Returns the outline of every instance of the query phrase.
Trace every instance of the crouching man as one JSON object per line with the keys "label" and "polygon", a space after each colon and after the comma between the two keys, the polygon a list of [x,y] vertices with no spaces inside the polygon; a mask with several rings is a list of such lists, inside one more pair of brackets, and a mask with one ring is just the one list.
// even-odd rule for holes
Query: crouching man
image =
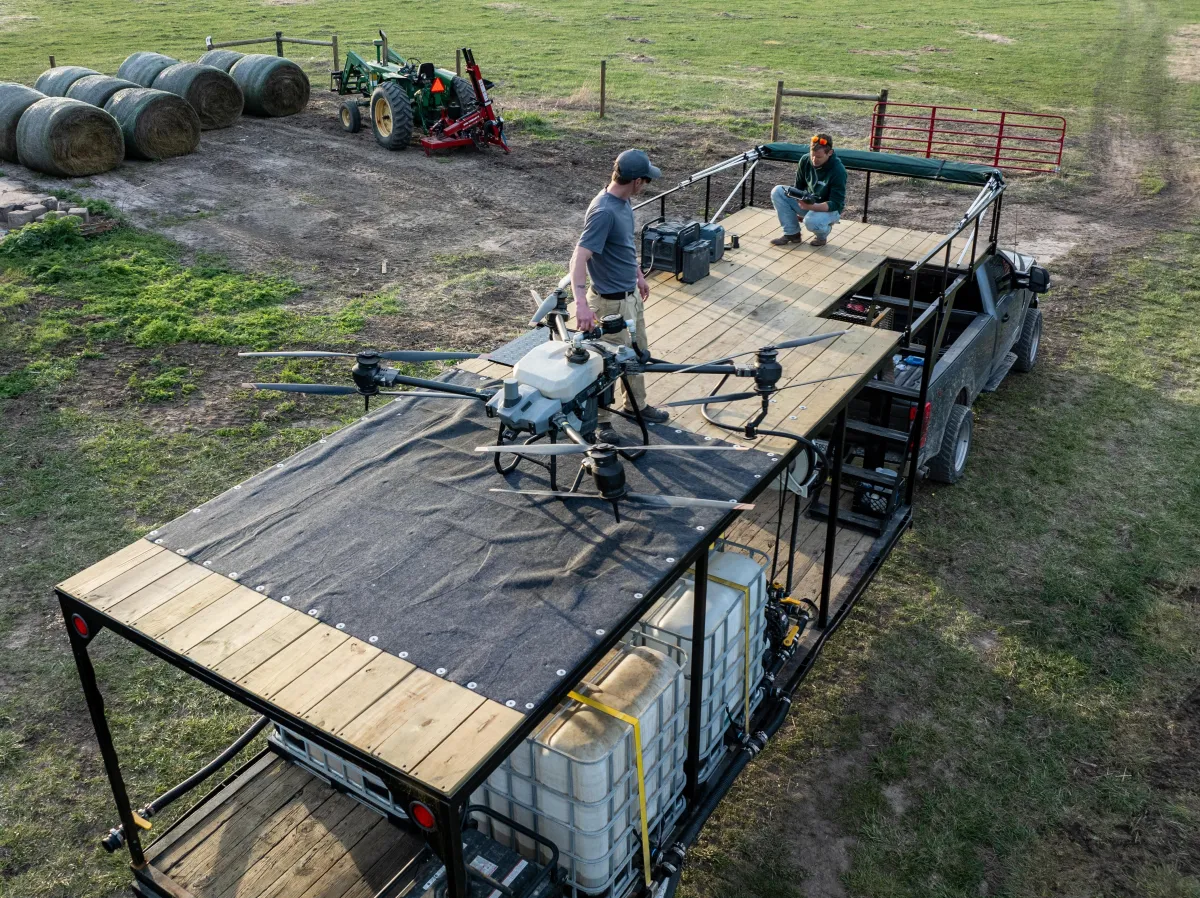
{"label": "crouching man", "polygon": [[782,246],[803,241],[801,224],[812,233],[811,246],[821,246],[825,244],[834,224],[838,222],[845,203],[847,176],[846,170],[835,154],[831,136],[823,132],[811,137],[809,153],[801,157],[798,165],[794,188],[780,185],[773,188],[771,198],[784,233],[770,242],[775,245]]}

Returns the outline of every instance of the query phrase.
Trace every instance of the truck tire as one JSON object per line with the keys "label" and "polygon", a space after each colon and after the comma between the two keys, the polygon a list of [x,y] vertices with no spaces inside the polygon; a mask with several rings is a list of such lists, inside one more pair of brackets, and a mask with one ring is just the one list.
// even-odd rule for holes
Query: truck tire
{"label": "truck tire", "polygon": [[1042,329],[1042,316],[1039,308],[1029,308],[1026,314],[1022,329],[1021,335],[1014,349],[1017,359],[1013,366],[1016,371],[1024,373],[1031,371],[1036,362],[1039,348]]}
{"label": "truck tire", "polygon": [[456,75],[451,82],[451,92],[459,108],[457,118],[461,118],[478,110],[479,104],[473,86],[469,80]]}
{"label": "truck tire", "polygon": [[410,99],[402,87],[394,81],[385,81],[372,92],[370,103],[370,115],[373,132],[378,143],[389,150],[401,150],[406,148],[411,141],[413,126],[413,112]]}
{"label": "truck tire", "polygon": [[958,482],[964,473],[971,445],[973,430],[973,412],[969,406],[956,405],[951,408],[940,451],[928,464],[928,474],[931,480],[951,484]]}
{"label": "truck tire", "polygon": [[357,133],[361,128],[361,116],[357,100],[347,100],[342,103],[339,110],[339,117],[343,130],[349,133]]}

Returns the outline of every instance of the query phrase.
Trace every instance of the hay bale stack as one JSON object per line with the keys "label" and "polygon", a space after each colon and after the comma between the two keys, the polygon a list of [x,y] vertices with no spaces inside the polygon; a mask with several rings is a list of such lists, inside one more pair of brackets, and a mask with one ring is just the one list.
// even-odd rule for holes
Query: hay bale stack
{"label": "hay bale stack", "polygon": [[118,166],[124,157],[124,141],[120,126],[108,112],[77,100],[60,97],[49,97],[34,103],[26,109],[17,126],[16,143],[20,164],[43,173],[65,177],[79,177],[102,173]]}
{"label": "hay bale stack", "polygon": [[41,92],[21,84],[0,81],[0,159],[10,162],[18,162],[16,142],[16,134],[19,121],[23,113],[32,105],[46,96]]}
{"label": "hay bale stack", "polygon": [[64,97],[74,82],[84,77],[102,74],[91,69],[80,66],[63,66],[53,68],[46,71],[39,76],[35,83],[35,89],[50,97]]}
{"label": "hay bale stack", "polygon": [[94,106],[103,107],[115,93],[121,90],[139,87],[136,83],[124,79],[101,75],[90,75],[81,78],[74,82],[68,90],[66,96],[72,99],[76,99]]}
{"label": "hay bale stack", "polygon": [[120,125],[124,138],[126,154],[131,157],[150,160],[157,160],[190,154],[200,143],[201,124],[197,113],[186,100],[172,93],[155,89],[134,87],[117,92],[104,107]]}
{"label": "hay bale stack", "polygon": [[163,70],[178,63],[177,59],[157,53],[145,51],[139,51],[127,57],[118,70],[117,77],[134,82],[138,85],[147,88],[152,87],[155,80]]}
{"label": "hay bale stack", "polygon": [[241,88],[245,98],[245,111],[250,114],[271,117],[281,117],[296,114],[304,109],[309,99],[310,85],[308,77],[296,63],[281,57],[262,54],[249,54],[236,62],[230,70],[230,74]]}
{"label": "hay bale stack", "polygon": [[228,73],[234,64],[243,58],[246,54],[226,49],[217,49],[208,51],[199,58],[198,63],[205,65],[210,65]]}
{"label": "hay bale stack", "polygon": [[228,127],[236,122],[242,113],[244,100],[242,90],[230,75],[214,67],[195,63],[178,63],[163,70],[154,81],[153,88],[172,93],[185,99],[197,113],[202,129],[207,130]]}

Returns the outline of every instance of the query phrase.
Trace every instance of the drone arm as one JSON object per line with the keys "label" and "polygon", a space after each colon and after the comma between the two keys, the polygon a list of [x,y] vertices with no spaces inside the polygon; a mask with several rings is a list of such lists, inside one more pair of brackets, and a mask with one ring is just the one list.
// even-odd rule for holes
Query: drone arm
{"label": "drone arm", "polygon": [[683,372],[699,374],[718,374],[730,376],[754,376],[754,369],[735,366],[730,364],[691,365],[683,363],[670,363],[658,361],[653,361],[643,366],[643,371],[649,373],[676,373]]}
{"label": "drone arm", "polygon": [[491,398],[493,394],[441,381],[436,381],[412,377],[389,370],[382,377],[386,386],[401,384],[478,399],[485,402]]}

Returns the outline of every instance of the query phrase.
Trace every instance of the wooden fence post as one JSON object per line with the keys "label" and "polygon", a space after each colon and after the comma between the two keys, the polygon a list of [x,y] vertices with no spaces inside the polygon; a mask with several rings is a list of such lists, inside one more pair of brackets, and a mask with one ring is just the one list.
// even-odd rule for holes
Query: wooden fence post
{"label": "wooden fence post", "polygon": [[782,80],[777,82],[774,105],[771,133],[771,141],[774,142],[778,140],[784,84]]}
{"label": "wooden fence post", "polygon": [[885,88],[880,90],[879,99],[877,106],[877,112],[874,118],[872,132],[870,149],[874,151],[879,151],[881,146],[883,134],[884,122],[884,117],[886,113],[889,91]]}
{"label": "wooden fence post", "polygon": [[341,63],[338,46],[338,36],[334,33],[331,38],[333,61],[333,71],[341,71]]}
{"label": "wooden fence post", "polygon": [[55,56],[50,54],[49,59],[49,68],[55,68],[56,66]]}
{"label": "wooden fence post", "polygon": [[277,30],[275,33],[275,39],[277,50],[277,54],[280,58],[284,56],[283,45],[283,32]]}
{"label": "wooden fence post", "polygon": [[461,65],[462,59],[462,53],[461,48],[456,48],[456,75],[461,77],[462,71]]}
{"label": "wooden fence post", "polygon": [[601,60],[600,69],[600,101],[599,115],[602,119],[605,115],[606,97],[606,60]]}

